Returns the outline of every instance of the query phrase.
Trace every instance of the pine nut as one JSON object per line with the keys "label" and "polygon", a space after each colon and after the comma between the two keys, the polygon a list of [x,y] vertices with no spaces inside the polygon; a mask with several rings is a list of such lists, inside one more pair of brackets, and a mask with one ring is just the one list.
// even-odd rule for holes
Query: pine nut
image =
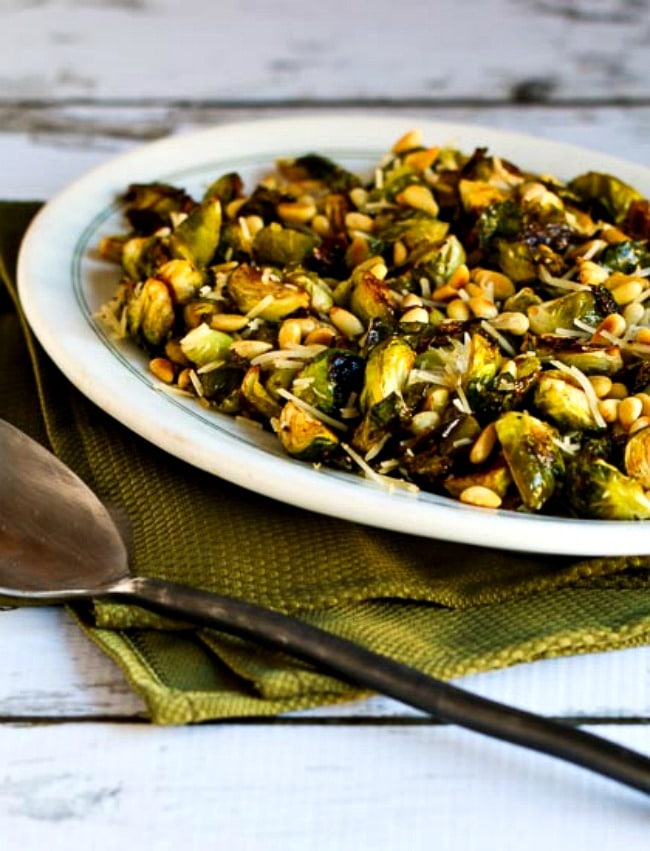
{"label": "pine nut", "polygon": [[457,321],[467,321],[470,317],[470,310],[467,304],[463,299],[456,298],[447,305],[447,318]]}
{"label": "pine nut", "polygon": [[329,312],[329,318],[333,325],[343,334],[350,339],[361,335],[365,331],[364,326],[356,315],[345,309],[334,305]]}
{"label": "pine nut", "polygon": [[149,368],[155,377],[164,383],[169,384],[173,383],[175,376],[175,371],[172,362],[166,358],[158,357],[153,359],[149,363]]}
{"label": "pine nut", "polygon": [[400,304],[401,309],[405,310],[414,307],[419,307],[423,305],[422,298],[415,293],[407,293],[403,298]]}
{"label": "pine nut", "polygon": [[630,396],[621,401],[618,410],[618,421],[627,432],[632,424],[641,416],[643,409],[643,403],[638,397]]}
{"label": "pine nut", "polygon": [[650,416],[641,416],[636,420],[634,421],[628,430],[628,434],[631,435],[636,432],[646,428],[650,427]]}
{"label": "pine nut", "polygon": [[495,425],[492,421],[480,433],[474,443],[470,451],[469,458],[470,462],[474,464],[480,464],[487,460],[493,449],[496,443],[497,438]]}
{"label": "pine nut", "polygon": [[335,330],[328,326],[321,326],[307,334],[304,341],[305,345],[320,345],[331,346],[336,338]]}
{"label": "pine nut", "polygon": [[331,234],[332,230],[331,224],[327,216],[318,213],[313,219],[311,223],[311,227],[317,235],[325,237]]}
{"label": "pine nut", "polygon": [[635,342],[646,345],[650,345],[650,328],[641,328],[636,332]]}
{"label": "pine nut", "polygon": [[626,305],[623,311],[623,316],[628,326],[638,325],[642,321],[645,311],[643,304],[636,302],[631,302],[630,304]]}
{"label": "pine nut", "polygon": [[530,324],[528,318],[525,314],[518,312],[508,312],[506,311],[493,318],[490,323],[495,329],[513,334],[517,336],[523,336],[529,329]]}
{"label": "pine nut", "polygon": [[276,205],[277,212],[284,222],[288,224],[307,224],[313,219],[317,212],[316,207],[313,201],[295,201],[293,202],[281,202]]}
{"label": "pine nut", "polygon": [[641,400],[643,408],[642,412],[643,416],[650,416],[650,394],[645,392],[641,392],[634,395]]}
{"label": "pine nut", "polygon": [[439,413],[435,411],[421,411],[413,416],[410,426],[410,430],[413,434],[420,435],[431,431],[439,425],[441,421],[441,417]]}
{"label": "pine nut", "polygon": [[439,153],[439,148],[430,148],[417,151],[413,151],[404,157],[404,163],[418,170],[423,171],[431,167],[437,158]]}
{"label": "pine nut", "polygon": [[413,129],[405,134],[396,141],[392,147],[392,153],[398,154],[408,152],[415,148],[421,148],[423,144],[422,132],[418,129]]}
{"label": "pine nut", "polygon": [[462,263],[456,268],[448,279],[446,283],[449,286],[459,289],[467,285],[470,280],[470,275],[469,270],[466,264]]}
{"label": "pine nut", "polygon": [[579,270],[578,277],[581,283],[591,285],[601,285],[609,278],[609,270],[590,260],[581,260],[579,263]]}
{"label": "pine nut", "polygon": [[469,298],[468,305],[475,317],[485,319],[491,319],[497,316],[498,312],[497,306],[486,298],[482,296],[477,296]]}
{"label": "pine nut", "polygon": [[429,320],[429,315],[427,310],[422,307],[413,307],[400,316],[400,322],[407,323],[419,323],[428,324]]}
{"label": "pine nut", "polygon": [[613,382],[608,376],[598,375],[593,376],[589,376],[589,380],[597,397],[603,399],[607,397],[611,390]]}
{"label": "pine nut", "polygon": [[247,360],[251,360],[259,355],[271,350],[273,346],[269,343],[258,340],[236,340],[231,345],[231,351],[238,356]]}
{"label": "pine nut", "polygon": [[618,410],[620,403],[620,399],[610,398],[599,400],[598,409],[605,422],[611,424],[618,421]]}
{"label": "pine nut", "polygon": [[356,187],[348,192],[350,199],[357,209],[365,205],[368,199],[368,192],[362,187]]}
{"label": "pine nut", "polygon": [[487,287],[492,287],[493,299],[501,301],[514,295],[516,290],[514,284],[510,278],[504,274],[496,271],[481,268],[477,268],[472,271],[472,280],[480,286],[484,291]]}
{"label": "pine nut", "polygon": [[213,329],[225,332],[234,332],[242,330],[247,326],[250,321],[248,317],[238,314],[214,314],[210,321],[210,325]]}
{"label": "pine nut", "polygon": [[345,226],[350,231],[361,231],[365,233],[371,232],[374,228],[374,220],[369,216],[365,214],[357,212],[348,212],[345,217]]}
{"label": "pine nut", "polygon": [[478,485],[473,485],[463,490],[460,494],[459,498],[461,502],[479,507],[492,508],[499,508],[502,502],[501,497],[494,491],[484,486]]}
{"label": "pine nut", "polygon": [[293,318],[284,320],[278,332],[278,342],[279,348],[284,349],[292,348],[300,344],[304,338],[318,327],[317,321],[311,317],[305,317],[303,318]]}
{"label": "pine nut", "polygon": [[408,250],[405,244],[401,240],[397,240],[393,246],[393,262],[395,266],[400,266],[404,264],[408,258]]}
{"label": "pine nut", "polygon": [[412,184],[394,197],[398,204],[426,212],[433,216],[437,216],[439,211],[439,207],[433,196],[431,190],[426,186],[419,184]]}
{"label": "pine nut", "polygon": [[612,398],[620,400],[626,398],[628,394],[628,390],[625,384],[621,382],[613,382],[608,394],[608,398]]}
{"label": "pine nut", "polygon": [[632,280],[618,285],[611,292],[613,298],[618,305],[623,306],[635,301],[642,294],[644,287],[642,283],[636,280]]}
{"label": "pine nut", "polygon": [[608,342],[607,337],[602,334],[610,335],[619,338],[623,336],[627,328],[627,325],[623,316],[617,313],[612,313],[605,317],[598,326],[592,338],[592,342],[600,342],[604,343]]}

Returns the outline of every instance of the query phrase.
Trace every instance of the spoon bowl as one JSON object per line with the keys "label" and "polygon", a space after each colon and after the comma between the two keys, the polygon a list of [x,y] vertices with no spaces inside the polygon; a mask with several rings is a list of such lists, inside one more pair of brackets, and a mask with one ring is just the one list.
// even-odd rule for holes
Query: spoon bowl
{"label": "spoon bowl", "polygon": [[25,601],[60,603],[84,599],[102,599],[140,606],[176,620],[238,635],[283,650],[345,680],[398,699],[440,719],[509,742],[558,757],[650,794],[650,758],[575,728],[476,695],[286,615],[250,603],[158,579],[130,576],[127,548],[109,511],[81,479],[45,448],[7,422],[0,419],[0,595]]}

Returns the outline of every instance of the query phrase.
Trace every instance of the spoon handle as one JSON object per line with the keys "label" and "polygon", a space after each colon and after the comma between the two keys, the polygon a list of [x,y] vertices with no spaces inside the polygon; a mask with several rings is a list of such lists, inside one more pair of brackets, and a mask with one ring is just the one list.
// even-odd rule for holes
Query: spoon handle
{"label": "spoon handle", "polygon": [[294,618],[256,605],[157,579],[138,577],[121,581],[106,595],[117,601],[137,604],[162,615],[265,643],[337,675],[346,681],[394,698],[428,713],[443,721],[553,756],[588,769],[650,795],[650,758],[624,747],[570,726],[478,696]]}

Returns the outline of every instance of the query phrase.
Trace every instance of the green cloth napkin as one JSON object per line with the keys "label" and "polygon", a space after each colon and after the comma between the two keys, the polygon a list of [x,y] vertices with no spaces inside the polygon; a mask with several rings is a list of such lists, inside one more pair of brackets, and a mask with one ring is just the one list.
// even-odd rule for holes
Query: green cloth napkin
{"label": "green cloth napkin", "polygon": [[[35,202],[0,202],[0,357],[0,415],[42,441],[79,474],[106,504],[128,515],[132,539],[132,572],[170,579],[242,598],[289,613],[437,676],[449,678],[551,656],[589,652],[642,644],[650,641],[650,557],[580,560],[503,552],[481,548],[479,540],[460,545],[383,531],[310,513],[264,498],[194,469],[140,439],[87,400],[63,377],[34,340],[22,316],[15,288],[15,261],[22,233],[38,207]],[[358,698],[362,692],[287,656],[211,630],[191,630],[133,607],[99,604],[73,611],[86,635],[115,660],[136,692],[144,699],[150,719],[159,724],[177,724],[232,717],[262,716]]]}

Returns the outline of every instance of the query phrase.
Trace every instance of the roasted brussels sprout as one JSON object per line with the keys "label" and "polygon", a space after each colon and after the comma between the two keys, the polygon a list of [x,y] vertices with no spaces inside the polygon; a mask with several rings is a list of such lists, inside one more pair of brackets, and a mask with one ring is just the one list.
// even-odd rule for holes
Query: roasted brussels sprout
{"label": "roasted brussels sprout", "polygon": [[497,435],[505,459],[524,506],[531,511],[539,511],[555,492],[564,474],[564,460],[559,447],[559,435],[551,425],[525,412],[510,411],[499,417],[495,423]]}
{"label": "roasted brussels sprout", "polygon": [[151,373],[164,385],[201,398],[202,406],[251,419],[274,434],[291,457],[348,470],[354,465],[379,482],[426,489],[486,508],[613,519],[647,519],[650,509],[650,202],[619,178],[593,171],[568,181],[525,170],[479,146],[470,154],[448,147],[426,147],[415,131],[401,138],[366,177],[317,152],[284,159],[258,185],[247,188],[237,171],[215,176],[198,201],[181,189],[162,183],[132,184],[123,197],[126,230],[101,239],[100,257],[119,266],[116,294],[98,313],[118,338],[129,337],[147,352]]}

